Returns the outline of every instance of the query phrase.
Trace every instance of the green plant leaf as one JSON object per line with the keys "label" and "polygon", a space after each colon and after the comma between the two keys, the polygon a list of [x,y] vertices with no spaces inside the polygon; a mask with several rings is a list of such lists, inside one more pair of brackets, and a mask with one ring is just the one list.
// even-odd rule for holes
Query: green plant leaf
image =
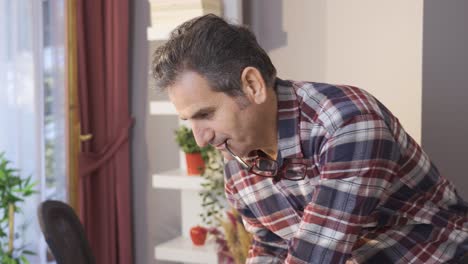
{"label": "green plant leaf", "polygon": [[197,144],[194,136],[192,130],[187,127],[182,125],[176,130],[175,131],[175,139],[179,146],[182,148],[183,152],[188,153],[194,153],[201,152],[200,148]]}
{"label": "green plant leaf", "polygon": [[30,263],[25,256],[22,256],[20,257],[22,262],[26,264],[29,264]]}
{"label": "green plant leaf", "polygon": [[[9,234],[8,224],[9,220],[9,206],[12,205],[14,213],[18,214],[22,212],[21,208],[21,204],[24,200],[24,198],[37,192],[34,188],[37,183],[32,183],[32,176],[21,178],[18,169],[10,167],[11,162],[6,159],[4,152],[0,152],[0,212],[3,212],[0,222],[1,227],[0,230],[0,253],[1,263],[11,264],[30,263],[23,254],[31,253],[34,254],[34,252],[23,250],[23,248],[15,246],[13,249],[13,256],[19,256],[14,258],[3,250],[8,247],[7,246]],[[20,236],[20,233],[13,230],[13,236],[16,240]],[[20,229],[24,232],[23,225],[21,224]]]}

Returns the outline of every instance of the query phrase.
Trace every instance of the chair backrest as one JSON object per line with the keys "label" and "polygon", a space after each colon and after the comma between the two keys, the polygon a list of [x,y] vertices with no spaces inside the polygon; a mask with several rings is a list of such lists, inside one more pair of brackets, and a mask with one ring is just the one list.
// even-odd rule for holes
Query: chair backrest
{"label": "chair backrest", "polygon": [[41,203],[38,209],[38,216],[41,229],[45,237],[47,243],[58,264],[94,264],[95,260],[85,234],[84,229],[76,214],[70,206],[60,201],[48,200]]}

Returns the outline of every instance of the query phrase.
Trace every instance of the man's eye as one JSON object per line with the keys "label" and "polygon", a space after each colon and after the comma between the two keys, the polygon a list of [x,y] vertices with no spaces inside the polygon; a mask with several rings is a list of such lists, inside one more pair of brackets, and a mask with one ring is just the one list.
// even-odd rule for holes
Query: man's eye
{"label": "man's eye", "polygon": [[210,118],[212,115],[211,111],[210,113],[204,113],[202,114],[202,118]]}
{"label": "man's eye", "polygon": [[198,116],[199,119],[206,119],[210,118],[212,114],[210,113],[200,113]]}

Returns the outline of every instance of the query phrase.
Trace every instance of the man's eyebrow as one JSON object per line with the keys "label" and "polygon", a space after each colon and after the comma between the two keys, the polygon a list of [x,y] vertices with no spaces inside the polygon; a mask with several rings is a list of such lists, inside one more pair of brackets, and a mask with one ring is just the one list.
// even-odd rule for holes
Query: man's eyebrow
{"label": "man's eyebrow", "polygon": [[201,115],[212,112],[215,110],[215,107],[211,107],[213,106],[209,107],[205,107],[198,110],[190,117],[189,118],[181,117],[180,118],[180,119],[186,121],[184,120],[191,119],[196,119],[200,117]]}

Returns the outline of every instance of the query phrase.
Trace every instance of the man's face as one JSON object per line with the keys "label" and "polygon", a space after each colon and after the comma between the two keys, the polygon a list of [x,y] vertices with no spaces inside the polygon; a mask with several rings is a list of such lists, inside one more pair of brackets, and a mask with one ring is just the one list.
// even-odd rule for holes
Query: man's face
{"label": "man's face", "polygon": [[168,88],[169,98],[174,105],[181,119],[190,121],[196,141],[199,146],[205,146],[209,144],[222,151],[225,157],[229,157],[224,148],[225,141],[233,152],[242,157],[245,156],[251,151],[259,148],[259,137],[257,128],[260,124],[261,116],[261,111],[257,111],[257,104],[242,96],[238,97],[231,97],[222,92],[216,92],[212,90],[208,82],[200,75],[194,72],[184,72],[176,82],[176,83]]}

